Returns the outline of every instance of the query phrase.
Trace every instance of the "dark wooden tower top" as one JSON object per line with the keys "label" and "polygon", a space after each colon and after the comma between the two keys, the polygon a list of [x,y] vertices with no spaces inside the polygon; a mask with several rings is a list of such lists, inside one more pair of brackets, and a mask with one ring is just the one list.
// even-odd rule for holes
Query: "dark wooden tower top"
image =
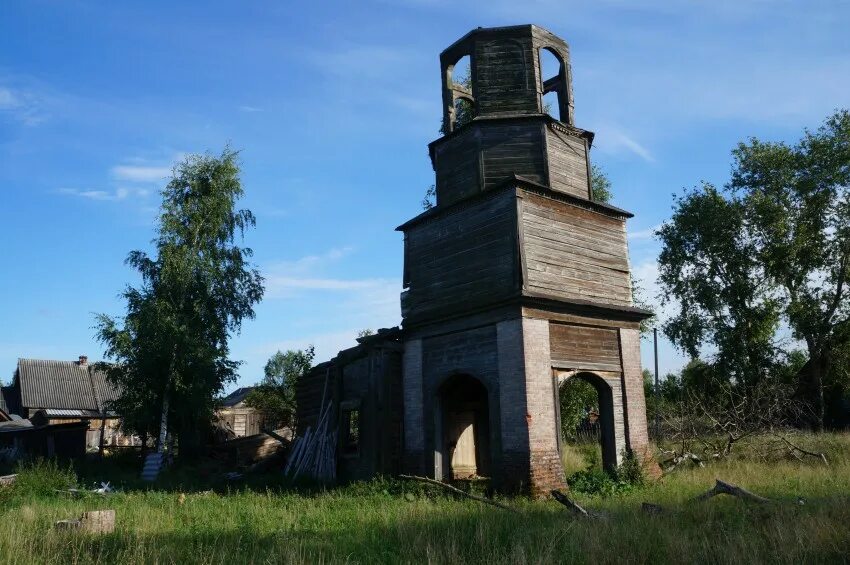
{"label": "dark wooden tower top", "polygon": [[[407,327],[508,304],[587,311],[612,318],[636,320],[646,315],[632,304],[625,222],[631,213],[592,199],[589,153],[594,134],[574,126],[569,49],[564,41],[536,25],[474,29],[441,53],[444,135],[428,146],[436,178],[436,206],[397,228],[405,233],[405,262],[402,313]],[[467,55],[470,60],[469,86],[453,82],[452,75],[458,62]],[[542,76],[541,53],[549,50],[559,63],[556,76]],[[457,123],[456,107],[458,100],[467,100],[465,123]],[[546,107],[544,94],[557,93],[557,108]]]}
{"label": "dark wooden tower top", "polygon": [[[565,42],[548,31],[535,25],[522,25],[496,28],[478,28],[470,32],[442,52],[440,56],[444,106],[443,131],[450,134],[455,128],[455,105],[457,100],[465,99],[474,104],[477,116],[483,118],[543,114],[543,96],[550,92],[558,93],[558,119],[572,127],[574,123],[569,48]],[[465,55],[470,57],[471,90],[453,82],[454,67]],[[560,64],[558,73],[550,78],[542,76],[540,61],[540,50],[550,51]]]}

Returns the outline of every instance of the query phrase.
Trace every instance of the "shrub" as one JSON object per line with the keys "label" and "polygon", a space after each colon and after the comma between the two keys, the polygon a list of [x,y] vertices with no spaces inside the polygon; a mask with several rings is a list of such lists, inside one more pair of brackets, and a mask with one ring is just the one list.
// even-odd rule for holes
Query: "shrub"
{"label": "shrub", "polygon": [[77,477],[71,465],[63,466],[54,459],[36,459],[20,462],[17,467],[17,476],[12,488],[13,494],[21,496],[46,496],[55,494],[56,490],[66,490],[77,486]]}
{"label": "shrub", "polygon": [[638,487],[643,486],[645,479],[641,463],[632,453],[624,453],[621,465],[611,474],[598,468],[598,461],[595,451],[592,456],[587,457],[587,467],[583,470],[574,473],[567,478],[567,482],[571,490],[586,494],[604,496],[627,493]]}

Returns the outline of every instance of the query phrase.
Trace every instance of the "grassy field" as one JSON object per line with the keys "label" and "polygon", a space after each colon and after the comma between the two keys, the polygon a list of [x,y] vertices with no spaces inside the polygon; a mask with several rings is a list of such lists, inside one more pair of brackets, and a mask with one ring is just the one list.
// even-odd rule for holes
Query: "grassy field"
{"label": "grassy field", "polygon": [[[457,500],[434,494],[419,485],[384,482],[356,485],[327,492],[300,494],[274,488],[263,491],[259,482],[249,489],[183,492],[180,477],[191,483],[187,474],[172,477],[157,490],[143,491],[126,484],[124,492],[106,497],[91,495],[76,500],[51,489],[70,478],[66,472],[22,474],[20,485],[0,491],[0,563],[305,563],[328,562],[377,563],[413,562],[518,563],[573,562],[577,563],[688,562],[735,563],[837,563],[850,561],[850,435],[828,435],[818,440],[832,459],[829,468],[818,462],[732,460],[701,469],[683,469],[654,484],[606,498],[572,494],[586,508],[606,512],[607,520],[578,520],[554,501],[503,500],[520,511],[516,514],[467,500]],[[118,522],[115,533],[97,536],[57,530],[51,526],[56,520],[75,517],[85,510],[115,508]],[[697,503],[688,500],[711,487],[717,477],[779,501],[768,505],[754,505],[728,496]],[[656,517],[644,514],[639,507],[644,500],[665,506],[670,512]]]}

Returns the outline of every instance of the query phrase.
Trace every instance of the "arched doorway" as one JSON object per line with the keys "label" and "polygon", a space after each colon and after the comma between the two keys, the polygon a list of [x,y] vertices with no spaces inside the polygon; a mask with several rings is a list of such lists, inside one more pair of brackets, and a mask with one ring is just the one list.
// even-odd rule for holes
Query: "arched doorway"
{"label": "arched doorway", "polygon": [[468,478],[475,476],[490,476],[490,441],[489,406],[487,390],[480,381],[468,375],[454,375],[445,381],[438,391],[439,413],[440,422],[437,449],[442,463],[439,478],[451,480]]}
{"label": "arched doorway", "polygon": [[617,466],[617,451],[615,435],[614,400],[612,388],[601,376],[588,372],[578,372],[559,382],[559,401],[561,429],[560,434],[562,442],[571,440],[570,432],[574,432],[572,438],[580,442],[592,438],[599,443],[601,450],[601,463],[604,470],[613,471]]}

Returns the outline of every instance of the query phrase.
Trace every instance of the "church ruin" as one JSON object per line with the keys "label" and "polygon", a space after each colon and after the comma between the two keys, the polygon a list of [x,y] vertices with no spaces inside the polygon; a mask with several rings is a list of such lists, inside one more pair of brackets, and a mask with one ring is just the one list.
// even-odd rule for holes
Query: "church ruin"
{"label": "church ruin", "polygon": [[[331,402],[338,432],[337,475],[344,480],[405,472],[445,480],[473,475],[490,477],[496,489],[540,494],[563,486],[558,385],[572,377],[589,381],[599,393],[603,464],[614,468],[628,451],[645,456],[648,440],[640,356],[639,322],[650,314],[633,306],[625,224],[631,213],[592,199],[589,154],[594,134],[576,127],[574,120],[569,49],[563,40],[535,25],[474,29],[441,53],[444,135],[428,146],[436,178],[436,205],[397,228],[405,235],[401,326],[359,339],[359,344],[315,368],[298,387],[299,429],[315,424],[322,406]],[[469,86],[453,81],[456,63],[469,57]],[[555,76],[544,76],[540,58],[547,52],[559,63]],[[460,103],[473,112],[470,121],[458,123]],[[547,108],[543,98],[551,92],[558,101]]]}

